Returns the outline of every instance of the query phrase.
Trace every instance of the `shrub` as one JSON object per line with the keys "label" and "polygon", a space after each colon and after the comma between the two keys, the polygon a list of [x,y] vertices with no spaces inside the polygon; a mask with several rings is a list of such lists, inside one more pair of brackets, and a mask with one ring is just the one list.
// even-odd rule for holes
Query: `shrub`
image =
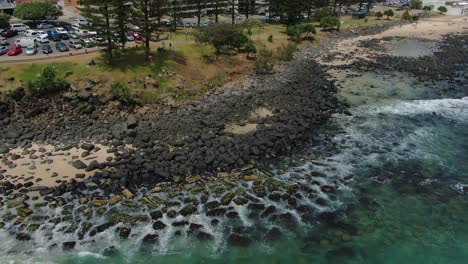
{"label": "shrub", "polygon": [[290,36],[293,41],[300,42],[301,40],[301,36],[302,32],[300,27],[297,25],[291,25],[293,26],[288,26],[286,32],[288,36]]}
{"label": "shrub", "polygon": [[422,4],[423,4],[421,0],[411,0],[410,3],[410,8],[413,9],[422,9]]}
{"label": "shrub", "polygon": [[381,19],[383,17],[383,13],[379,11],[375,13],[375,16],[378,18],[376,19]]}
{"label": "shrub", "polygon": [[431,6],[424,6],[423,9],[424,11],[428,12],[432,10],[434,8]]}
{"label": "shrub", "polygon": [[316,34],[316,29],[314,24],[310,23],[305,23],[307,24],[302,24],[300,25],[302,33],[306,33],[306,34],[305,38],[309,38],[311,34]]}
{"label": "shrub", "polygon": [[297,46],[293,44],[288,43],[287,45],[282,45],[276,49],[276,56],[278,60],[283,61],[290,61],[294,58],[294,54],[297,50]]}
{"label": "shrub", "polygon": [[272,43],[273,41],[273,35],[269,35],[268,40],[268,42]]}
{"label": "shrub", "polygon": [[110,91],[113,97],[113,99],[118,101],[125,105],[130,105],[135,103],[135,101],[130,93],[130,90],[128,86],[121,82],[113,82],[111,86],[111,91]]}
{"label": "shrub", "polygon": [[384,15],[385,15],[387,16],[387,20],[390,20],[390,17],[393,17],[395,14],[393,10],[391,9],[386,10],[384,11]]}
{"label": "shrub", "polygon": [[256,53],[257,51],[255,44],[253,41],[249,41],[245,46],[245,51],[247,54],[247,58],[250,58],[250,54],[252,53]]}
{"label": "shrub", "polygon": [[51,66],[45,66],[42,71],[39,78],[35,81],[29,81],[27,84],[27,88],[31,93],[36,94],[42,95],[56,92],[61,90],[65,88],[66,84],[64,80],[57,77],[56,69]]}
{"label": "shrub", "polygon": [[5,13],[0,13],[0,28],[5,28],[9,26],[9,21],[10,19],[12,17],[7,14]]}
{"label": "shrub", "polygon": [[337,27],[338,30],[340,26],[340,21],[338,18],[329,16],[327,17],[325,17],[320,20],[320,25],[325,29],[323,30],[329,29],[335,27]]}
{"label": "shrub", "polygon": [[407,10],[403,13],[402,17],[403,19],[408,21],[409,22],[413,22],[413,19],[411,15],[410,15],[408,10]]}
{"label": "shrub", "polygon": [[439,12],[441,13],[445,13],[449,10],[446,9],[448,8],[444,6],[440,6],[438,9]]}
{"label": "shrub", "polygon": [[257,74],[264,74],[272,72],[274,67],[275,60],[273,52],[265,49],[260,49],[257,55],[257,58],[255,62],[255,70]]}
{"label": "shrub", "polygon": [[223,24],[218,24],[213,26],[207,27],[203,27],[199,28],[195,34],[195,40],[199,43],[203,43],[212,45],[216,50],[216,55],[220,55],[223,50],[228,51],[236,48],[238,49],[245,45],[250,39],[243,33],[242,27],[237,25]]}

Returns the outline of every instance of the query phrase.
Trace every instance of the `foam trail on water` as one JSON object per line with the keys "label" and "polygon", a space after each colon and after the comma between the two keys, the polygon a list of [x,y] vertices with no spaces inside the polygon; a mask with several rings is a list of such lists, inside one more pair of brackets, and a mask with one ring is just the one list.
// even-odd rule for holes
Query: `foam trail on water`
{"label": "foam trail on water", "polygon": [[448,99],[426,100],[419,100],[399,102],[398,104],[389,105],[381,107],[369,107],[367,111],[369,115],[370,114],[385,114],[400,115],[413,116],[423,114],[428,114],[435,113],[446,118],[448,118],[460,121],[466,121],[468,117],[468,96],[460,99]]}

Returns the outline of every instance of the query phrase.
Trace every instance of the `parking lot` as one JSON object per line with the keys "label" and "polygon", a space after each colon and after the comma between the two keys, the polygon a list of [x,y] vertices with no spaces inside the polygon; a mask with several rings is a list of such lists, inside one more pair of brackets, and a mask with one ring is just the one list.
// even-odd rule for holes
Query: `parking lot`
{"label": "parking lot", "polygon": [[[31,57],[35,57],[39,56],[46,57],[52,55],[56,55],[57,53],[61,53],[64,55],[68,53],[81,52],[91,52],[98,49],[97,47],[84,47],[84,42],[79,39],[74,39],[70,38],[65,40],[55,41],[48,39],[48,43],[44,43],[36,42],[37,53],[33,55],[26,55],[25,47],[22,48],[22,53],[14,57],[22,57],[26,56]],[[8,42],[7,46],[10,47],[14,45],[16,40],[25,38],[26,39],[28,38],[24,32],[18,32],[18,35],[13,37],[5,39]],[[70,43],[72,41],[80,41],[83,45],[83,49],[74,49]],[[62,42],[68,47],[68,51],[62,51],[57,50],[56,45],[58,42]],[[42,49],[44,45],[49,45],[52,51],[51,55],[42,53]],[[36,31],[41,30],[47,32],[47,31],[55,28],[49,29],[32,29]],[[0,61],[5,57],[9,55],[5,54],[0,57]],[[12,57],[14,56],[9,56]]]}

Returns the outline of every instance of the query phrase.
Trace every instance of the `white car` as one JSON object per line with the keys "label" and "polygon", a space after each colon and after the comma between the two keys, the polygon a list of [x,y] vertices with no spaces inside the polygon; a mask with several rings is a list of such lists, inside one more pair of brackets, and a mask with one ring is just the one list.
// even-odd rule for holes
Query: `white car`
{"label": "white car", "polygon": [[11,30],[15,30],[19,32],[25,31],[30,29],[30,27],[24,24],[20,23],[16,24],[11,24],[10,27]]}
{"label": "white car", "polygon": [[36,26],[38,27],[36,28],[41,29],[50,29],[54,27],[50,24],[48,23],[42,23]]}
{"label": "white car", "polygon": [[41,44],[45,43],[49,43],[49,39],[47,34],[42,34],[37,37],[36,38],[37,42],[40,42]]}
{"label": "white car", "polygon": [[56,31],[60,34],[68,34],[67,30],[63,29],[65,28],[59,27],[55,29],[57,30]]}
{"label": "white car", "polygon": [[26,48],[25,53],[27,55],[35,55],[37,52],[37,50],[35,46],[30,46]]}
{"label": "white car", "polygon": [[76,49],[82,49],[83,47],[81,42],[79,41],[70,41],[69,44],[70,47]]}

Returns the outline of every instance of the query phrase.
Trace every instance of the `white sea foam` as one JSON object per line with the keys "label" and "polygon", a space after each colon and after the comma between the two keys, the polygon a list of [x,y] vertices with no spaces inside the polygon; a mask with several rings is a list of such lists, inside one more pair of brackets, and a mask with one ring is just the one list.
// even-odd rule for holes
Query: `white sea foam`
{"label": "white sea foam", "polygon": [[434,113],[440,116],[458,121],[464,122],[468,120],[468,96],[461,99],[447,99],[425,100],[403,101],[397,103],[384,106],[377,106],[367,107],[366,112],[369,114],[389,114],[396,115],[413,116],[423,114],[430,114]]}

